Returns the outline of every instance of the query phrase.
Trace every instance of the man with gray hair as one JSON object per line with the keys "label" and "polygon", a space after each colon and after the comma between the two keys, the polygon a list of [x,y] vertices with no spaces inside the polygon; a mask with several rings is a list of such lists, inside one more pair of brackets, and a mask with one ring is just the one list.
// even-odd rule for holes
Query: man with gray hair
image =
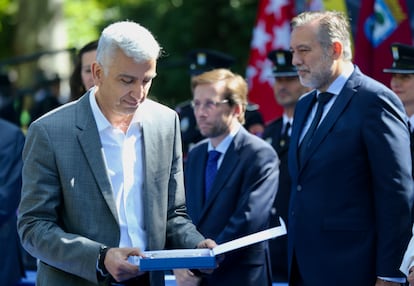
{"label": "man with gray hair", "polygon": [[102,31],[97,50],[97,60],[91,65],[95,86],[79,99],[47,114],[30,125],[23,154],[23,179],[22,198],[19,209],[18,228],[23,245],[28,252],[39,260],[37,285],[71,285],[82,286],[102,284],[107,285],[164,285],[164,272],[147,273],[139,271],[139,267],[127,261],[130,256],[143,256],[143,251],[174,248],[215,247],[213,240],[206,240],[195,228],[186,212],[183,178],[181,141],[178,116],[174,111],[147,98],[152,81],[156,75],[156,65],[161,49],[151,33],[137,23],[125,21],[112,24]]}
{"label": "man with gray hair", "polygon": [[314,90],[300,98],[296,105],[288,158],[289,171],[292,181],[288,233],[289,285],[298,286],[398,285],[405,282],[405,277],[399,270],[401,259],[410,237],[411,227],[411,198],[413,187],[411,172],[410,139],[404,107],[396,94],[382,84],[363,74],[352,62],[351,44],[348,19],[342,13],[331,11],[302,13],[292,20],[291,49],[293,53],[292,63],[297,69],[301,84]]}

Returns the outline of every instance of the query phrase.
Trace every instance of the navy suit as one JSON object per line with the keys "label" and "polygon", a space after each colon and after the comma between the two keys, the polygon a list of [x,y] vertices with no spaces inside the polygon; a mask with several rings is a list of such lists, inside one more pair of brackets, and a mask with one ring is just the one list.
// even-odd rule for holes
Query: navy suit
{"label": "navy suit", "polygon": [[410,142],[405,112],[402,103],[395,94],[383,85],[365,76],[356,68],[340,93],[316,132],[300,168],[298,164],[298,149],[299,137],[312,106],[312,92],[302,98],[296,106],[289,153],[289,169],[292,180],[292,189],[289,214],[288,239],[288,252],[291,278],[295,278],[299,268],[304,283],[291,285],[329,286],[374,285],[377,276],[388,277],[404,277],[398,270],[410,236],[411,228],[410,214],[412,189]]}
{"label": "navy suit", "polygon": [[17,231],[17,219],[16,212],[20,199],[22,180],[21,175],[23,162],[22,159],[22,151],[24,143],[24,136],[20,128],[13,124],[1,119],[0,122],[0,131],[2,135],[0,142],[0,236],[0,284],[6,286],[15,285],[20,279],[24,275],[24,271],[21,253],[21,247]]}
{"label": "navy suit", "polygon": [[[273,205],[271,223],[271,227],[276,226],[278,216],[282,217],[285,222],[288,223],[288,211],[291,189],[291,181],[288,169],[288,160],[289,138],[282,138],[282,130],[284,129],[283,118],[281,117],[271,123],[266,127],[263,135],[263,139],[271,144],[274,149],[277,153],[280,160],[279,171],[280,171],[279,178],[279,184],[276,197]],[[272,280],[278,282],[286,282],[288,278],[287,247],[287,236],[282,236],[269,241],[272,269]]]}
{"label": "navy suit", "polygon": [[412,175],[414,179],[414,132],[410,130],[410,146],[412,162]]}
{"label": "navy suit", "polygon": [[[278,183],[278,158],[276,153],[269,144],[241,127],[226,152],[209,195],[208,200],[204,202],[204,174],[207,157],[208,140],[204,140],[198,143],[189,153],[186,164],[185,175],[186,194],[188,213],[199,231],[205,236],[213,239],[219,244],[268,228],[269,218]],[[267,240],[225,255],[224,260],[214,272],[202,281],[202,285],[271,285],[271,279],[268,246]]]}

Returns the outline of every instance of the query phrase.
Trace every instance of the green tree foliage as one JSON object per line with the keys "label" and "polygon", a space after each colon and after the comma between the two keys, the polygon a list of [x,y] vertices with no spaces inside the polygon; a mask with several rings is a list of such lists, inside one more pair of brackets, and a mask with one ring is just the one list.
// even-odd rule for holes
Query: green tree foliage
{"label": "green tree foliage", "polygon": [[[188,66],[186,55],[193,48],[207,48],[219,50],[233,55],[236,59],[236,63],[232,70],[244,75],[249,53],[250,42],[259,0],[129,0],[71,0],[63,2],[64,11],[63,16],[68,35],[68,48],[79,48],[88,42],[98,37],[102,28],[113,21],[122,20],[135,20],[152,31],[164,49],[164,56],[159,60],[158,75],[153,84],[151,95],[160,101],[173,107],[178,103],[191,97],[189,81]],[[12,45],[15,29],[20,24],[15,16],[19,10],[18,4],[25,1],[0,0],[0,57],[4,58],[16,56],[16,52]],[[43,13],[48,7],[44,7],[38,11],[40,20],[44,17]],[[43,5],[51,5],[52,0],[45,0],[48,4]],[[21,14],[21,8],[19,19],[24,19]]]}
{"label": "green tree foliage", "polygon": [[106,9],[101,2],[95,1],[76,0],[66,1],[64,7],[65,23],[67,28],[68,38],[68,43],[69,47],[81,48],[85,44],[99,37],[99,29],[102,25]]}
{"label": "green tree foliage", "polygon": [[172,106],[191,97],[189,81],[188,66],[185,55],[193,48],[206,48],[219,50],[233,55],[236,59],[236,63],[232,70],[244,75],[249,53],[249,47],[257,10],[258,1],[246,0],[235,0],[231,1],[217,0],[172,0],[156,1],[146,0],[137,5],[131,4],[120,5],[120,14],[125,19],[135,20],[151,30],[165,50],[165,56],[160,59],[157,79],[153,82],[152,94],[161,101]]}
{"label": "green tree foliage", "polygon": [[12,27],[14,26],[15,16],[17,9],[18,5],[17,5],[16,1],[8,0],[0,0],[0,43],[1,41],[0,50],[0,59],[6,58],[10,56],[10,49],[12,48],[13,36],[14,29]]}

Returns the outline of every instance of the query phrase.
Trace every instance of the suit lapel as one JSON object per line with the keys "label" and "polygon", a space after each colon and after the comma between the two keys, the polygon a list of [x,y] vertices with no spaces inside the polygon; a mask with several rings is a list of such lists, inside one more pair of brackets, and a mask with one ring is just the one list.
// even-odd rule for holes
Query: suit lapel
{"label": "suit lapel", "polygon": [[193,198],[191,202],[187,202],[193,204],[193,209],[196,210],[191,216],[195,224],[198,225],[201,218],[204,213],[205,213],[206,205],[204,201],[204,191],[205,169],[207,161],[207,145],[208,147],[207,141],[198,152],[198,154],[194,154],[198,160],[196,162],[191,168],[195,168],[190,171],[196,176],[191,180],[193,184],[189,186],[186,186],[186,192],[194,192],[194,195],[190,196]]}
{"label": "suit lapel", "polygon": [[[139,121],[141,125],[142,139],[143,160],[144,180],[144,189],[147,189],[147,184],[154,179],[157,173],[156,167],[158,163],[155,161],[160,159],[160,156],[154,156],[150,154],[159,154],[159,143],[154,135],[153,130],[157,130],[158,126],[152,124],[157,124],[157,122],[152,120],[152,116],[151,113],[145,112],[150,108],[145,108],[143,105],[149,104],[147,99],[140,107],[139,114]],[[144,204],[155,201],[160,201],[158,200],[152,200],[155,193],[151,192],[144,192],[143,195]]]}
{"label": "suit lapel", "polygon": [[77,119],[76,125],[79,130],[78,135],[78,139],[87,161],[99,188],[114,217],[118,220],[117,210],[113,199],[111,183],[106,170],[102,145],[97,128],[89,102],[89,96],[90,92],[88,92],[79,102],[77,106]]}
{"label": "suit lapel", "polygon": [[349,79],[340,93],[337,97],[329,112],[328,112],[318,128],[317,128],[310,144],[308,152],[306,152],[304,159],[302,163],[302,167],[304,167],[311,155],[315,152],[334,125],[348,104],[356,90],[355,89],[355,82],[354,77],[351,76],[350,81]]}
{"label": "suit lapel", "polygon": [[294,159],[289,162],[294,170],[299,170],[298,157],[298,152],[299,142],[300,136],[306,122],[307,117],[312,107],[313,100],[316,95],[316,91],[312,91],[303,97],[297,104],[302,106],[296,109],[293,122],[290,146],[294,146],[290,149],[291,157]]}
{"label": "suit lapel", "polygon": [[206,139],[203,144],[199,145],[190,152],[189,161],[186,165],[184,173],[186,185],[186,200],[188,208],[188,213],[193,221],[195,225],[199,226],[200,218],[204,209],[204,174],[207,162],[207,148],[208,144]]}

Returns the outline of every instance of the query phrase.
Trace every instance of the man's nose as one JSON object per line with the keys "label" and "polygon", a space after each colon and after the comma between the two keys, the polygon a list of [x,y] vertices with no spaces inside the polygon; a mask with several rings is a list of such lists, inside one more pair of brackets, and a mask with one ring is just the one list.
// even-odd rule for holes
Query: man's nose
{"label": "man's nose", "polygon": [[131,91],[131,93],[134,97],[139,98],[142,96],[142,91],[143,93],[144,88],[142,84],[137,83],[137,84],[134,85]]}
{"label": "man's nose", "polygon": [[292,64],[293,66],[297,66],[301,64],[302,63],[302,59],[301,58],[298,54],[299,53],[292,53]]}

